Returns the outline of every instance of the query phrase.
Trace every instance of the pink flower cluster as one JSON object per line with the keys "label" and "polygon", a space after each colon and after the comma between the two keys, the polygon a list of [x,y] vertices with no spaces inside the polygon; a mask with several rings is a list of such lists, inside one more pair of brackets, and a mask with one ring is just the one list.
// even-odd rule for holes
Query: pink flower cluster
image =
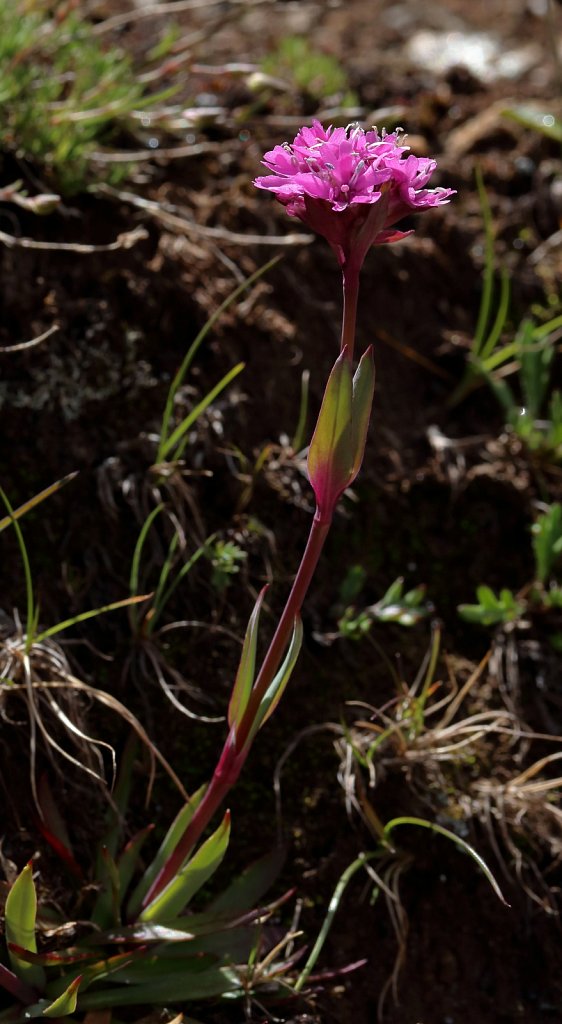
{"label": "pink flower cluster", "polygon": [[279,145],[265,154],[263,164],[274,173],[254,179],[255,186],[273,192],[291,215],[299,218],[326,238],[335,251],[342,267],[351,261],[360,266],[369,248],[374,244],[397,241],[410,233],[391,229],[406,214],[447,203],[455,191],[447,188],[426,189],[436,165],[435,160],[407,155],[409,146],[401,145],[399,132],[379,135],[376,129],[365,131],[357,125],[326,129],[316,120],[311,127],[302,127],[291,144]]}

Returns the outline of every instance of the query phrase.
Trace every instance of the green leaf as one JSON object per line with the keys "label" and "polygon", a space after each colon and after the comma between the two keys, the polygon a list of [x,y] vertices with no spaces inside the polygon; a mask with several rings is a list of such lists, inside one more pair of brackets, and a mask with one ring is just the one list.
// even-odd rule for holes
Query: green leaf
{"label": "green leaf", "polygon": [[136,833],[126,845],[119,858],[117,864],[119,879],[119,887],[121,898],[123,897],[129,886],[139,859],[141,849],[147,837],[153,831],[154,827],[151,823],[143,829]]}
{"label": "green leaf", "polygon": [[248,732],[244,747],[246,749],[252,742],[258,731],[273,713],[279,702],[287,685],[299,654],[303,635],[302,621],[298,613],[295,617],[292,637],[284,661],[268,687],[262,699],[257,712]]}
{"label": "green leaf", "polygon": [[168,859],[188,826],[208,787],[204,784],[193,794],[190,801],[181,808],[165,836],[154,859],[145,871],[140,881],[136,887],[128,904],[127,915],[130,919],[134,919],[140,910],[145,896],[164,864]]}
{"label": "green leaf", "polygon": [[372,345],[363,354],[353,379],[352,398],[352,430],[353,462],[353,476],[358,473],[363,460],[374,395],[375,381],[375,371]]}
{"label": "green leaf", "polygon": [[279,875],[286,858],[286,849],[282,846],[277,846],[273,850],[250,865],[213,901],[209,909],[213,912],[224,913],[224,912],[237,913],[253,908],[262,898]]}
{"label": "green leaf", "polygon": [[37,948],[35,933],[37,902],[31,861],[24,868],[14,883],[6,899],[5,912],[5,931],[11,965],[16,975],[29,984],[40,989],[45,985],[45,975],[41,966],[27,963],[10,950],[10,943],[36,954]]}
{"label": "green leaf", "polygon": [[164,923],[182,912],[193,896],[213,874],[221,863],[227,849],[230,835],[230,812],[227,811],[220,826],[200,848],[163,891],[138,915],[141,921]]}
{"label": "green leaf", "polygon": [[273,713],[279,702],[288,683],[298,657],[302,643],[303,629],[301,617],[297,614],[295,619],[292,637],[287,653],[283,662],[262,699],[258,713],[258,730],[266,722]]}
{"label": "green leaf", "polygon": [[539,582],[545,583],[562,551],[562,505],[554,503],[544,514],[540,516],[532,527],[533,539],[533,548],[535,556],[537,577]]}
{"label": "green leaf", "polygon": [[99,892],[91,917],[92,922],[100,928],[104,928],[119,923],[120,893],[120,881],[116,861],[106,847],[102,846],[100,853],[100,878],[97,880],[102,882],[102,886]]}
{"label": "green leaf", "polygon": [[471,605],[463,604],[458,606],[459,615],[466,621],[485,626],[490,626],[515,621],[525,612],[525,604],[517,600],[512,591],[506,588],[502,589],[498,598],[489,586],[482,585],[477,588],[477,594],[478,604]]}
{"label": "green leaf", "polygon": [[76,1008],[79,988],[82,980],[82,976],[78,976],[69,984],[62,994],[43,1010],[43,1015],[49,1017],[59,1017],[68,1015],[74,1012]]}
{"label": "green leaf", "polygon": [[352,401],[353,387],[350,362],[345,349],[337,360],[329,376],[316,427],[310,444],[308,456],[308,474],[318,502],[330,506],[347,486],[351,477],[354,458],[352,427]]}
{"label": "green leaf", "polygon": [[196,974],[185,971],[178,977],[169,977],[148,983],[94,991],[85,993],[80,999],[80,1008],[84,1010],[103,1008],[111,1008],[115,1006],[140,1005],[145,1008],[151,1004],[167,1006],[174,1002],[202,1000],[241,990],[241,981],[236,971],[229,967],[213,967]]}
{"label": "green leaf", "polygon": [[228,726],[239,725],[247,706],[254,682],[256,653],[260,613],[267,588],[265,586],[258,597],[251,615],[246,632],[239,666],[228,709]]}

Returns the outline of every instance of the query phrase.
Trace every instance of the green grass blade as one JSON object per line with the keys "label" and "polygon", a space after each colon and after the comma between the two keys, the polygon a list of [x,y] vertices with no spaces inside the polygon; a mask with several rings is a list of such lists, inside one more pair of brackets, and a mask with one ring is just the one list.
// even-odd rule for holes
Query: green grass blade
{"label": "green grass blade", "polygon": [[361,853],[346,869],[342,874],[336,886],[329,904],[329,908],[315,943],[309,955],[308,959],[293,988],[297,993],[302,990],[319,957],[331,927],[346,887],[357,872],[362,869],[367,861],[374,858],[376,854],[369,854]]}
{"label": "green grass blade", "polygon": [[481,356],[482,348],[490,315],[493,293],[493,285],[495,264],[494,243],[494,230],[490,205],[484,183],[481,169],[476,167],[476,179],[485,233],[485,264],[483,278],[483,289],[475,333],[472,345],[472,355],[477,359]]}
{"label": "green grass blade", "polygon": [[[160,502],[151,512],[147,517],[140,531],[135,547],[132,560],[129,582],[130,595],[135,596],[138,594],[140,577],[140,568],[142,553],[152,524],[157,516],[164,508],[164,504]],[[138,619],[135,612],[133,618],[135,625],[138,626]]]}
{"label": "green grass blade", "polygon": [[36,619],[36,615],[31,570],[30,563],[27,550],[21,529],[17,521],[14,517],[14,512],[10,503],[3,489],[0,486],[0,497],[9,513],[9,518],[14,527],[21,556],[24,572],[26,595],[27,610],[26,617],[26,641],[25,650],[27,655],[33,643]]}
{"label": "green grass blade", "polygon": [[142,602],[147,600],[152,595],[148,594],[130,597],[77,615],[51,627],[39,634],[35,638],[35,642],[38,643],[76,624],[98,616],[105,613]]}
{"label": "green grass blade", "polygon": [[198,548],[188,561],[182,565],[181,569],[177,573],[174,579],[168,588],[159,599],[158,605],[154,604],[154,613],[148,624],[148,633],[151,633],[163,610],[174,592],[183,579],[191,570],[197,561],[205,554],[208,544],[214,539],[215,535],[212,535],[205,544]]}
{"label": "green grass blade", "polygon": [[176,531],[173,535],[169,545],[167,554],[164,560],[160,573],[153,600],[153,607],[156,613],[162,610],[160,605],[161,597],[174,564],[174,557],[179,541],[179,536]]}
{"label": "green grass blade", "polygon": [[164,449],[169,439],[169,430],[172,417],[175,397],[200,346],[217,321],[240,295],[279,262],[281,256],[276,256],[266,263],[244,281],[221,303],[217,309],[209,318],[192,343],[173,380],[168,393],[160,434],[160,443],[156,463],[164,462],[165,458]]}
{"label": "green grass blade", "polygon": [[301,451],[305,443],[305,434],[308,415],[310,370],[303,370],[301,378],[301,391],[299,411],[299,415],[297,425],[292,443],[292,450],[297,453]]}
{"label": "green grass blade", "polygon": [[205,396],[172,433],[159,454],[159,462],[166,461],[173,452],[172,459],[180,458],[186,442],[182,445],[181,443],[186,433],[199,417],[245,367],[245,363],[239,363],[227,373],[211,391]]}
{"label": "green grass blade", "polygon": [[10,515],[0,519],[0,533],[16,520],[20,518],[63,487],[77,476],[78,472],[73,472],[43,490],[23,504],[11,512]]}
{"label": "green grass blade", "polygon": [[505,906],[509,906],[502,893],[497,881],[486,863],[473,847],[455,833],[435,823],[416,817],[397,817],[386,824],[384,831],[384,838],[388,839],[394,829],[406,825],[410,825],[428,829],[449,839],[474,860],[489,882],[494,892]]}
{"label": "green grass blade", "polygon": [[485,342],[481,348],[479,358],[483,363],[492,355],[500,338],[506,324],[509,307],[511,290],[509,272],[503,267],[500,274],[500,297],[497,311],[495,319],[491,329]]}

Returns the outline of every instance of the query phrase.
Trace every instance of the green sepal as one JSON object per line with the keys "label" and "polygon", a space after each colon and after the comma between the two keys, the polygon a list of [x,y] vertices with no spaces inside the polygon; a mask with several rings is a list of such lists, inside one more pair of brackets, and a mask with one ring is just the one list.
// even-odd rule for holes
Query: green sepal
{"label": "green sepal", "polygon": [[228,723],[231,728],[239,724],[247,707],[254,681],[255,673],[256,650],[257,644],[260,613],[267,588],[264,587],[258,597],[248,623],[238,670],[228,709]]}
{"label": "green sepal", "polygon": [[287,653],[281,666],[271,682],[261,701],[257,714],[248,738],[247,743],[251,743],[257,732],[273,713],[281,698],[290,678],[301,648],[303,635],[302,618],[297,614],[295,618],[293,632]]}
{"label": "green sepal", "polygon": [[45,974],[41,966],[25,962],[10,950],[10,945],[13,944],[33,953],[37,952],[35,931],[37,907],[36,891],[33,878],[31,861],[24,867],[11,888],[6,900],[5,909],[5,932],[11,965],[15,974],[25,982],[41,990],[45,983]]}
{"label": "green sepal", "polygon": [[207,788],[206,784],[198,789],[192,796],[189,802],[182,807],[174,820],[162,842],[152,862],[147,868],[132,895],[127,906],[127,915],[129,919],[135,919],[142,906],[143,900],[161,869],[177,845],[178,841],[184,833],[203,797]]}
{"label": "green sepal", "polygon": [[352,403],[353,386],[350,361],[347,354],[347,349],[344,349],[338,358],[329,376],[316,427],[310,444],[308,456],[308,473],[319,504],[324,499],[328,502],[335,501],[347,484],[353,464]]}
{"label": "green sepal", "polygon": [[374,394],[375,382],[375,370],[372,346],[369,346],[361,358],[353,379],[352,398],[353,478],[357,475],[363,460]]}
{"label": "green sepal", "polygon": [[219,866],[226,852],[230,835],[230,812],[227,811],[220,826],[206,841],[166,887],[139,915],[139,920],[163,923],[181,914],[193,896],[212,875]]}
{"label": "green sepal", "polygon": [[42,1011],[42,1016],[53,1017],[59,1017],[68,1015],[74,1012],[76,1008],[79,988],[82,981],[81,975],[73,979],[61,995],[56,999]]}

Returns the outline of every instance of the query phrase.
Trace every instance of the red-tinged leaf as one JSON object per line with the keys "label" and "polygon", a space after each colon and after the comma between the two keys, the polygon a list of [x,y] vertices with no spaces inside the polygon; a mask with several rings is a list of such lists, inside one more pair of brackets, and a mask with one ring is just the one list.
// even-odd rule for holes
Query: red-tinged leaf
{"label": "red-tinged leaf", "polygon": [[239,666],[228,709],[228,723],[230,727],[239,724],[245,712],[252,689],[255,675],[255,666],[259,621],[260,614],[267,587],[264,587],[260,593],[253,609],[246,632]]}
{"label": "red-tinged leaf", "polygon": [[38,953],[29,951],[14,943],[8,943],[8,948],[13,952],[21,959],[31,964],[37,964],[43,966],[65,966],[88,961],[95,961],[97,953],[68,952],[62,953],[51,952],[47,953]]}
{"label": "red-tinged leaf", "polygon": [[70,850],[50,829],[45,821],[38,817],[37,820],[37,826],[42,836],[64,864],[66,864],[69,869],[80,882],[84,882],[84,873],[80,865],[73,855]]}
{"label": "red-tinged leaf", "polygon": [[75,1011],[77,1003],[78,993],[82,980],[81,975],[73,979],[61,995],[42,1011],[44,1016],[51,1017],[59,1017],[71,1014]]}
{"label": "red-tinged leaf", "polygon": [[9,993],[17,1000],[25,1005],[32,1004],[36,998],[36,994],[35,990],[24,982],[15,974],[2,964],[0,962],[0,987]]}
{"label": "red-tinged leaf", "polygon": [[133,893],[127,907],[127,915],[131,920],[136,917],[141,908],[143,900],[154,880],[173,851],[189,824],[206,791],[207,786],[203,785],[192,795],[190,800],[180,810],[169,829],[154,859],[148,867]]}
{"label": "red-tinged leaf", "polygon": [[230,813],[228,809],[219,828],[207,839],[161,893],[146,906],[139,917],[142,922],[166,923],[182,912],[193,896],[218,868],[226,852],[230,835]]}

